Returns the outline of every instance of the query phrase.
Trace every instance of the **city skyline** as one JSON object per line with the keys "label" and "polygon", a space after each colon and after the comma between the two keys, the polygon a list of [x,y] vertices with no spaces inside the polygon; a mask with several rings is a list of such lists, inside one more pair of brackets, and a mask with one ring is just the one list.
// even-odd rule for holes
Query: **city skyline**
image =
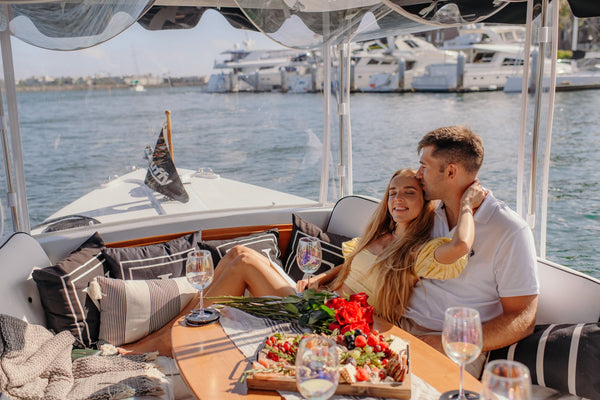
{"label": "city skyline", "polygon": [[88,49],[66,52],[41,49],[13,37],[11,41],[16,79],[25,79],[35,76],[48,76],[56,78],[68,76],[76,77],[101,75],[110,76],[154,74],[152,75],[177,77],[211,75],[215,58],[222,52],[230,49],[246,40],[251,40],[254,48],[278,48],[282,47],[261,33],[235,29],[216,11],[207,11],[195,28],[182,30],[156,31],[147,31],[137,23],[116,37],[106,42]]}

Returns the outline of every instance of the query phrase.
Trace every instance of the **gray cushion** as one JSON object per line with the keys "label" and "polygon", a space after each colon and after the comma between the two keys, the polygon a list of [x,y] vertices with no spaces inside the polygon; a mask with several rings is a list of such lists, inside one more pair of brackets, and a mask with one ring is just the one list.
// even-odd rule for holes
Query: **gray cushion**
{"label": "gray cushion", "polygon": [[326,271],[338,265],[343,264],[344,260],[341,245],[344,242],[349,240],[350,238],[340,235],[325,232],[317,226],[303,219],[297,215],[293,213],[292,218],[293,225],[292,232],[286,253],[287,253],[286,259],[284,265],[284,271],[295,281],[302,279],[304,274],[297,265],[296,258],[296,254],[298,243],[301,237],[305,237],[309,236],[316,237],[321,242],[322,252],[322,264],[315,274],[316,275]]}
{"label": "gray cushion", "polygon": [[185,275],[185,263],[189,252],[197,248],[196,242],[200,239],[200,232],[196,232],[167,242],[143,246],[116,248],[105,248],[103,251],[110,273],[111,277],[119,279],[147,279],[170,278],[180,277]]}
{"label": "gray cushion", "polygon": [[255,250],[269,258],[273,262],[281,267],[281,262],[280,258],[281,254],[278,243],[279,235],[278,230],[276,228],[232,239],[201,241],[198,244],[199,248],[211,251],[215,267],[220,260],[229,250],[238,245],[242,245]]}
{"label": "gray cushion", "polygon": [[96,277],[104,275],[107,271],[101,251],[104,247],[103,239],[96,232],[78,248],[56,265],[33,271],[33,278],[37,284],[46,317],[47,328],[57,333],[68,329],[81,345],[87,347],[93,347],[97,341],[100,321],[100,313],[87,294],[88,283]]}

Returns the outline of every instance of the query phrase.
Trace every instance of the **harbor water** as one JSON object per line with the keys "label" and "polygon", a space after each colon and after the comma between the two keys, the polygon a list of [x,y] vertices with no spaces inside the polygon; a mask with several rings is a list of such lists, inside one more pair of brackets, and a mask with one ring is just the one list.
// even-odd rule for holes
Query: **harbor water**
{"label": "harbor water", "polygon": [[[18,94],[29,209],[32,225],[39,223],[62,207],[99,186],[112,176],[125,174],[135,167],[146,168],[147,164],[142,157],[146,145],[153,146],[167,110],[172,111],[175,163],[178,167],[194,169],[209,167],[221,176],[289,192],[314,199],[318,198],[323,122],[322,96],[315,94],[296,95],[277,93],[208,94],[195,87],[180,88],[150,88],[143,92],[112,90],[34,92]],[[517,151],[519,136],[520,95],[497,92],[454,94],[407,93],[403,94],[352,94],[350,102],[353,155],[354,193],[380,197],[391,174],[400,167],[418,167],[417,142],[427,132],[442,125],[467,124],[483,137],[486,153],[480,179],[496,196],[514,208],[516,204]],[[547,258],[600,278],[600,262],[595,258],[600,239],[600,122],[600,91],[557,92],[552,147],[548,217]],[[330,198],[338,187],[331,185]]]}

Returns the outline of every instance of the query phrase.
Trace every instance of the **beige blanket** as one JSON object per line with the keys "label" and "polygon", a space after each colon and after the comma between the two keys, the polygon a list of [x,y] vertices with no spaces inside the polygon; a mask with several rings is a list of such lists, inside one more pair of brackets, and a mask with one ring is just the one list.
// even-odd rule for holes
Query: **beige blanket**
{"label": "beige blanket", "polygon": [[144,356],[123,356],[119,355],[82,357],[71,363],[71,353],[74,337],[67,331],[55,335],[42,326],[29,324],[19,319],[5,315],[0,315],[0,391],[15,399],[67,399],[71,400],[88,399],[123,399],[134,395],[157,396],[164,394],[161,384],[165,376]]}

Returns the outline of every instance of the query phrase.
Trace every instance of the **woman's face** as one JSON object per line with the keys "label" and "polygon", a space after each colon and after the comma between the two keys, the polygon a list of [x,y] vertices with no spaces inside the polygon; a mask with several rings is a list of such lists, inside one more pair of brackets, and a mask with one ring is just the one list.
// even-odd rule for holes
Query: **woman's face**
{"label": "woman's face", "polygon": [[398,224],[406,224],[418,217],[424,206],[423,191],[419,181],[413,176],[398,175],[393,178],[390,184],[388,195],[388,210],[393,220]]}

